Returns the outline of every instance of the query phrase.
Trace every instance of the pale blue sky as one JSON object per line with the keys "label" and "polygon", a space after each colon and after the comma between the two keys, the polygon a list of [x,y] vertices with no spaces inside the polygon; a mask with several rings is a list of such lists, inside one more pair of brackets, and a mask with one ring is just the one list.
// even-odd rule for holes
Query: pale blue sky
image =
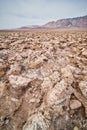
{"label": "pale blue sky", "polygon": [[55,21],[59,19],[71,17],[75,17],[80,16],[87,15],[87,0],[0,0],[0,29],[8,29],[15,28],[28,25],[42,25],[46,23],[47,22],[51,21]]}

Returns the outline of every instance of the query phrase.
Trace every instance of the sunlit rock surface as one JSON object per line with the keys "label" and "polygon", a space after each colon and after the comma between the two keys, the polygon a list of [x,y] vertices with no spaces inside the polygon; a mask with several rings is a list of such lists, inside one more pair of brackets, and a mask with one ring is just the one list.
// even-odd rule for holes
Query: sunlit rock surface
{"label": "sunlit rock surface", "polygon": [[0,31],[0,130],[75,130],[77,126],[78,130],[86,130],[87,128],[85,124],[82,123],[87,123],[86,116],[87,118],[87,31],[85,30],[35,30],[32,31]]}

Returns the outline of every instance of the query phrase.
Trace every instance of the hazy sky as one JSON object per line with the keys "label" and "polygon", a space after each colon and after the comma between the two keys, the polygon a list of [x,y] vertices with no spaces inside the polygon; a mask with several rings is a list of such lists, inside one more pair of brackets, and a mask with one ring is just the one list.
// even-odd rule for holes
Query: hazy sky
{"label": "hazy sky", "polygon": [[44,24],[49,21],[53,21],[64,18],[73,17],[82,16],[87,14],[87,0],[0,0],[0,29],[8,29],[15,28],[27,25],[40,25]]}

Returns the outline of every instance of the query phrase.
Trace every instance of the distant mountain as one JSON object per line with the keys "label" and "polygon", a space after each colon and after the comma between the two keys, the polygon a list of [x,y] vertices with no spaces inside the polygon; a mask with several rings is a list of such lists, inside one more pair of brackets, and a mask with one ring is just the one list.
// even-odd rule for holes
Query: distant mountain
{"label": "distant mountain", "polygon": [[38,25],[30,25],[28,26],[24,26],[18,29],[24,29],[22,30],[31,29],[36,29],[41,27]]}
{"label": "distant mountain", "polygon": [[81,28],[87,28],[87,14],[86,16],[73,18],[62,19],[55,21],[49,22],[44,25],[43,26],[43,27],[48,28],[74,28],[72,27]]}
{"label": "distant mountain", "polygon": [[28,29],[51,29],[64,28],[87,28],[87,15],[84,15],[86,16],[71,18],[62,19],[55,21],[49,22],[41,26],[35,25],[21,27],[20,29],[25,29],[23,30]]}

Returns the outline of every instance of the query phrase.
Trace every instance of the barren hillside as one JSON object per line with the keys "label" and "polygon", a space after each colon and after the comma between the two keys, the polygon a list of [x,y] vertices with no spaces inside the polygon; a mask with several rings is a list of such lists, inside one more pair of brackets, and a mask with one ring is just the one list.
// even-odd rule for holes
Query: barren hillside
{"label": "barren hillside", "polygon": [[56,21],[48,22],[47,24],[43,25],[43,27],[48,28],[87,28],[87,14],[86,16],[73,18],[61,19]]}
{"label": "barren hillside", "polygon": [[56,21],[51,21],[41,26],[40,25],[36,25],[26,26],[20,28],[18,28],[23,30],[26,29],[24,30],[33,29],[56,29],[60,28],[58,29],[63,28],[64,30],[64,28],[68,29],[69,28],[81,28],[79,29],[84,28],[86,28],[87,30],[87,15],[80,17],[70,18],[60,19]]}

